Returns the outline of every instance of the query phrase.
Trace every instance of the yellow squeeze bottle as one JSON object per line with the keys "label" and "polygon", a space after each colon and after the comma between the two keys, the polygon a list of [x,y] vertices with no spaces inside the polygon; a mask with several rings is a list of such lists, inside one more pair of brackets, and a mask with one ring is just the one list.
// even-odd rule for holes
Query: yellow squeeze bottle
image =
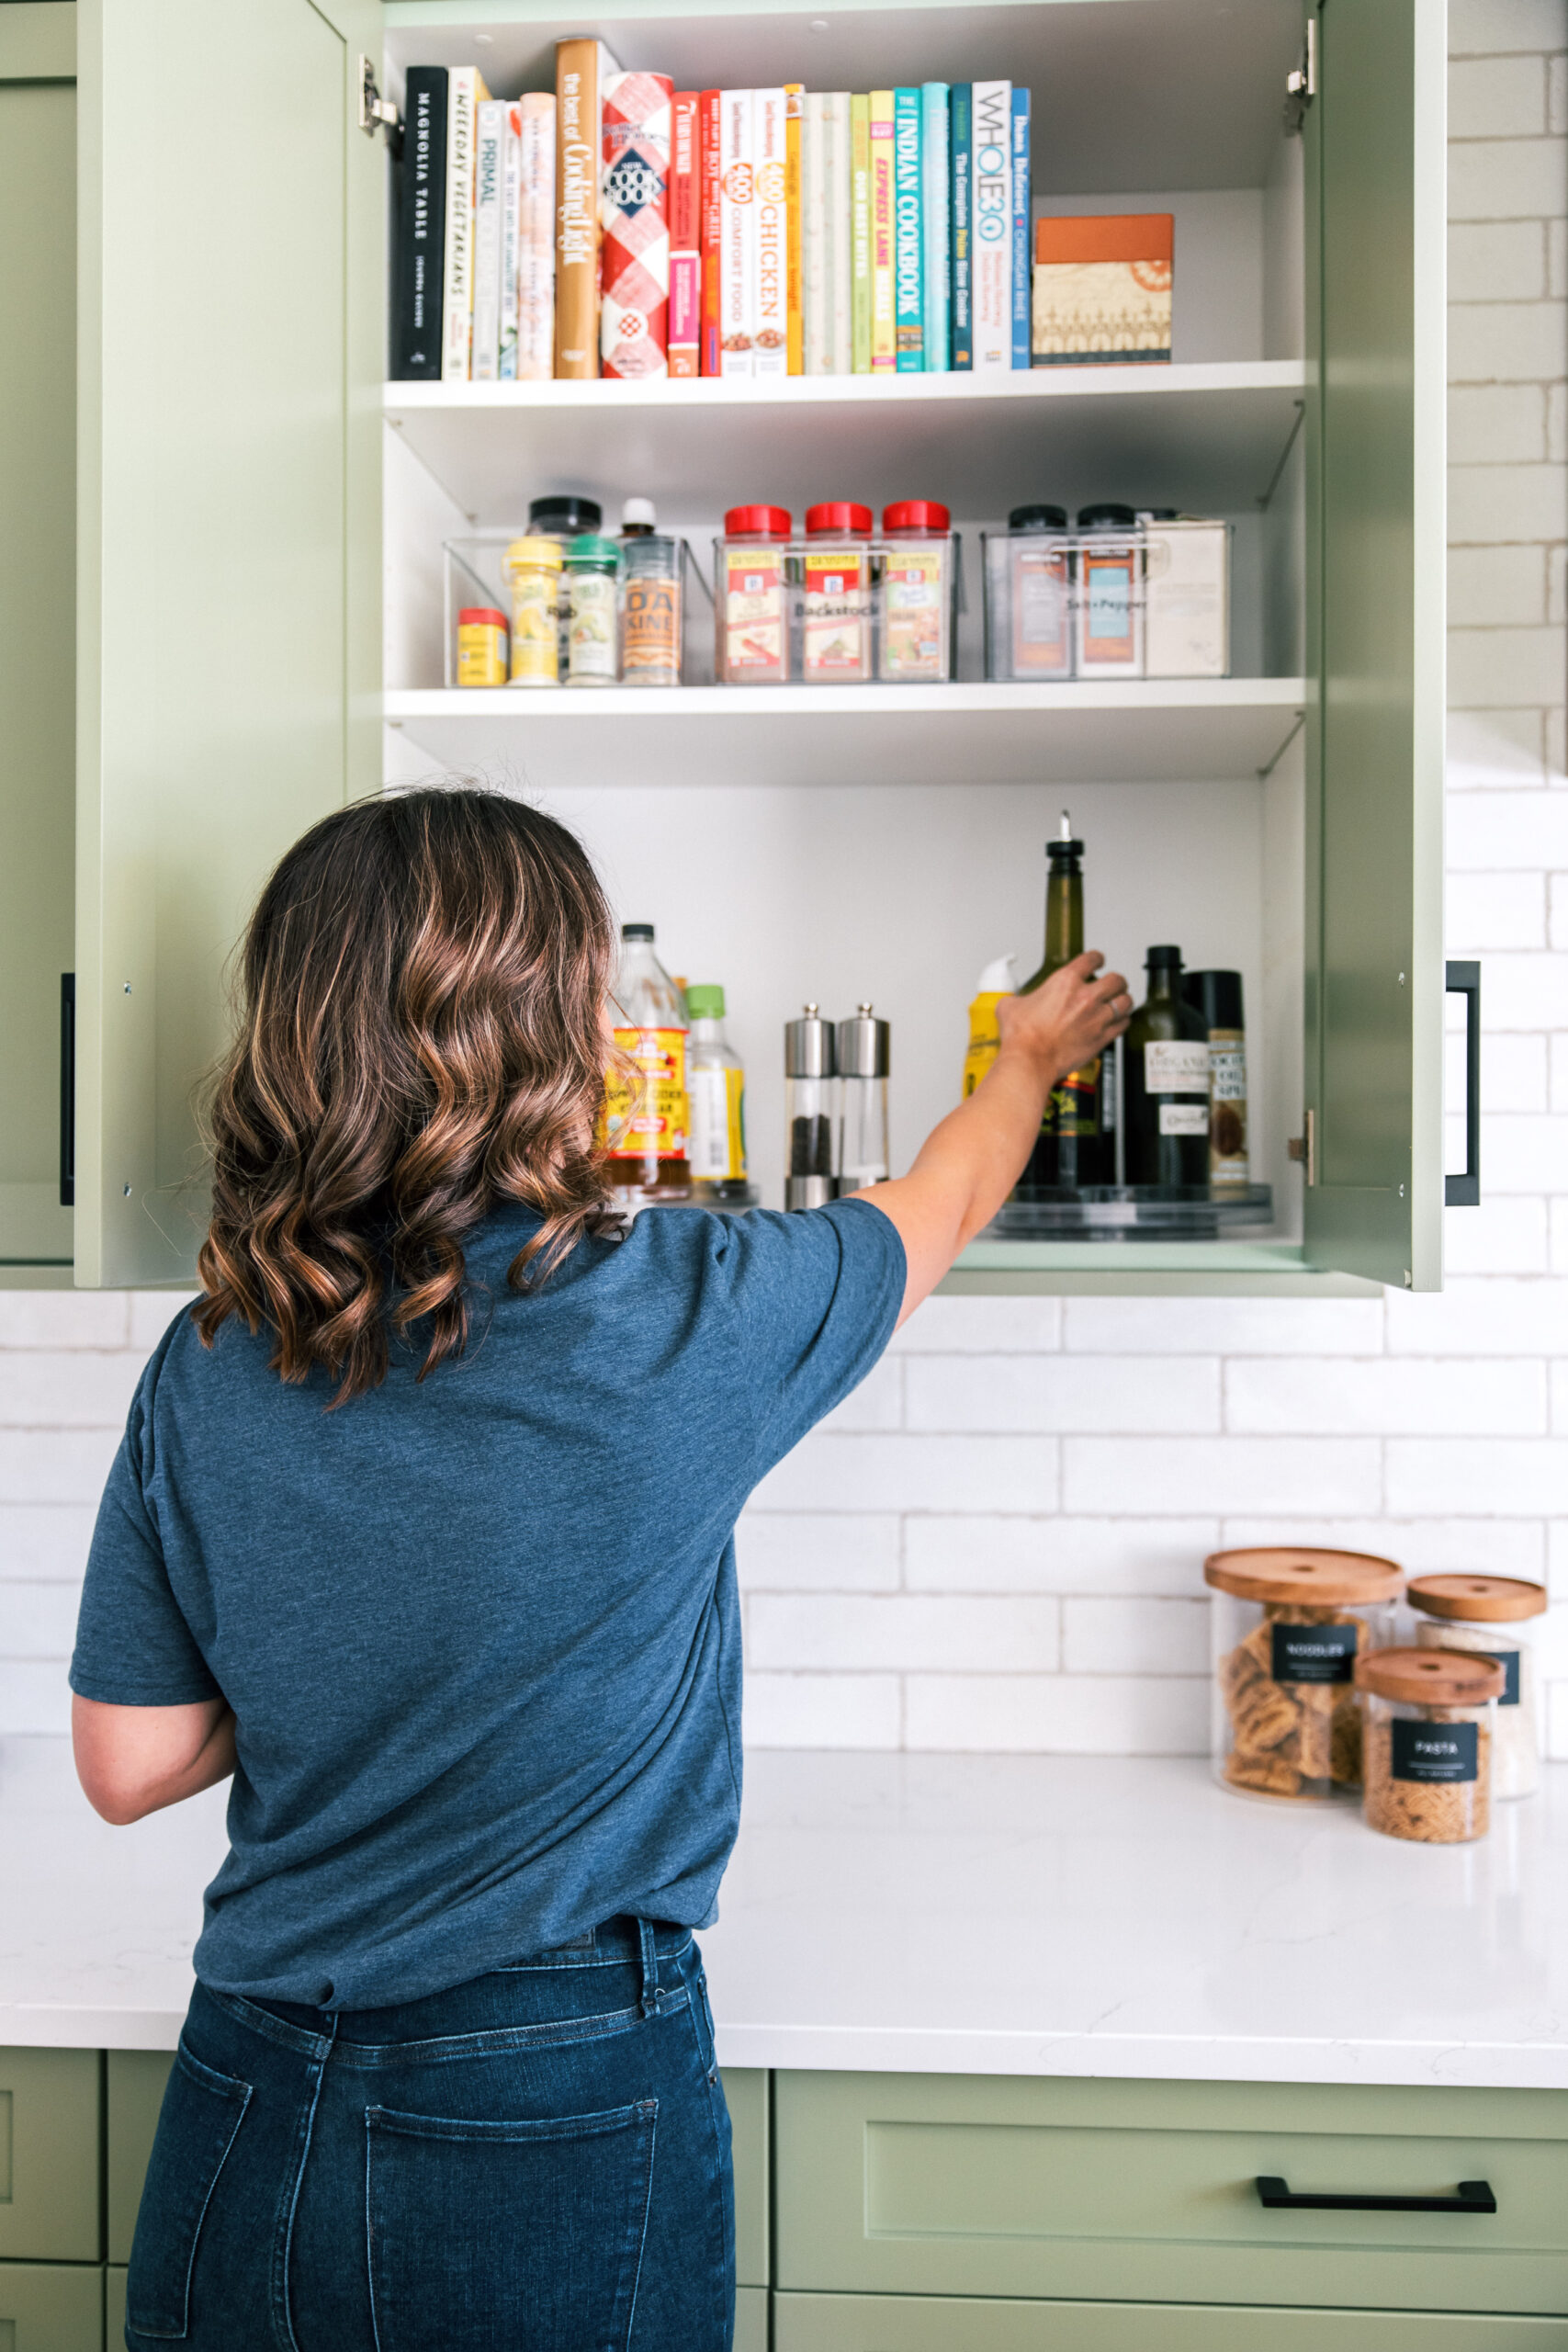
{"label": "yellow squeeze bottle", "polygon": [[987,1074],[996,1056],[999,1041],[997,1008],[1000,997],[1017,992],[1016,956],[1010,954],[988,963],[979,976],[976,994],[969,1008],[969,1035],[963,1073],[963,1100],[968,1100]]}

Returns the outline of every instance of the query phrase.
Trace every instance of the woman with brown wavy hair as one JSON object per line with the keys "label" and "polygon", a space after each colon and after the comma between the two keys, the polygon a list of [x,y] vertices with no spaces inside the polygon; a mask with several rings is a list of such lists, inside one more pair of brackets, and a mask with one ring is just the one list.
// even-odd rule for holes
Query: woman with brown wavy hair
{"label": "woman with brown wavy hair", "polygon": [[615,933],[581,846],[551,819],[494,794],[423,791],[354,807],[319,824],[283,859],[258,904],[244,949],[241,1023],[211,1102],[212,1211],[197,1306],[178,1315],[144,1371],[96,1523],[72,1669],[78,1771],[100,1813],[128,1822],[231,1775],[229,1855],[208,1893],[193,1999],[158,2129],[129,2272],[129,2346],[177,2339],[205,2352],[718,2352],[730,2342],[733,2288],[728,2129],[694,1929],[708,1924],[739,1820],[740,1651],[732,1530],[756,1481],[852,1387],[1018,1179],[1055,1079],[1100,1050],[1131,1010],[1122,980],[1088,956],[1001,1011],[1002,1048],[977,1092],[934,1131],[906,1177],[808,1215],[612,1214],[594,1136],[604,1081]]}

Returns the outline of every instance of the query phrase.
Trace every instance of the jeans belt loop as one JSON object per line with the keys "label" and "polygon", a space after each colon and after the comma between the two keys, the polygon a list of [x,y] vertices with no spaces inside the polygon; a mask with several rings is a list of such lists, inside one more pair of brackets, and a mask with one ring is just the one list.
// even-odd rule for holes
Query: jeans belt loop
{"label": "jeans belt loop", "polygon": [[645,2018],[661,2016],[664,2005],[662,1993],[659,1981],[659,1966],[654,1925],[645,1917],[638,1917],[642,1973],[641,2014]]}

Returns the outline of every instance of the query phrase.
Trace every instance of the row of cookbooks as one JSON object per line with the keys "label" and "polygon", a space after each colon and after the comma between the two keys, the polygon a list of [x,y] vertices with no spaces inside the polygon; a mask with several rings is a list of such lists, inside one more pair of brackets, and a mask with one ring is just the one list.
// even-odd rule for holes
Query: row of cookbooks
{"label": "row of cookbooks", "polygon": [[680,92],[660,73],[621,71],[603,43],[584,37],[558,42],[556,91],[495,102],[476,68],[414,67],[408,74],[392,361],[395,378],[463,380],[829,374],[1028,368],[1031,365],[1030,92],[1005,82],[924,85],[858,94],[776,88]]}

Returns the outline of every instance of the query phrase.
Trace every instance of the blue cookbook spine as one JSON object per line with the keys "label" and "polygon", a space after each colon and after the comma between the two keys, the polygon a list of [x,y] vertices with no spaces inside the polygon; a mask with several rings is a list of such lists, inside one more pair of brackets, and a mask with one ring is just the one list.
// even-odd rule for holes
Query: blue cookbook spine
{"label": "blue cookbook spine", "polygon": [[1012,161],[1012,368],[1028,370],[1032,365],[1032,323],[1031,95],[1029,89],[1014,87],[1011,95]]}
{"label": "blue cookbook spine", "polygon": [[971,238],[972,107],[971,85],[953,85],[950,96],[951,140],[951,365],[954,370],[971,370],[973,366]]}
{"label": "blue cookbook spine", "polygon": [[922,85],[922,206],[923,226],[924,368],[928,372],[946,372],[950,367],[949,85],[930,82]]}
{"label": "blue cookbook spine", "polygon": [[921,264],[921,94],[917,86],[894,91],[896,349],[897,372],[921,372],[924,368],[924,332]]}

